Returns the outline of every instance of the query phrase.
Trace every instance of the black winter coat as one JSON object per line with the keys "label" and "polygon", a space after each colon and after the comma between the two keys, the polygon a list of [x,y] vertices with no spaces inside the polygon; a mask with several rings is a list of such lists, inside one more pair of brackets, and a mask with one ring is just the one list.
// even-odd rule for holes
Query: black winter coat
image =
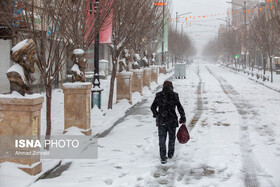
{"label": "black winter coat", "polygon": [[155,117],[157,122],[156,123],[157,126],[162,126],[166,125],[172,127],[178,127],[178,118],[175,111],[176,105],[181,117],[181,119],[184,123],[186,121],[185,114],[184,110],[179,100],[179,98],[178,93],[177,93],[172,90],[174,89],[169,86],[164,86],[162,91],[157,93],[154,101],[152,105],[151,104],[151,109],[153,113],[153,117]]}

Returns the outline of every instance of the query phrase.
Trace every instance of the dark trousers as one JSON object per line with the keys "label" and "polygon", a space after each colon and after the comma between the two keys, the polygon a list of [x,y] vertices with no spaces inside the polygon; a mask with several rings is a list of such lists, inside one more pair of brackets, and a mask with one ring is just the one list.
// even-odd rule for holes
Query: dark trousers
{"label": "dark trousers", "polygon": [[169,137],[168,148],[168,156],[171,157],[173,156],[175,149],[176,131],[176,127],[160,126],[159,125],[158,130],[159,141],[160,155],[161,159],[166,159],[166,144],[167,132]]}

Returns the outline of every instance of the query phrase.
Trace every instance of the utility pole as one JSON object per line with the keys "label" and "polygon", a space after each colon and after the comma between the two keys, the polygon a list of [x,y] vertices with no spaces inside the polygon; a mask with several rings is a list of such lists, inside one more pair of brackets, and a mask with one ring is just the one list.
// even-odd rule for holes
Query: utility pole
{"label": "utility pole", "polygon": [[[230,18],[226,17],[228,18],[224,19],[217,18],[217,20],[225,21],[226,23],[226,35],[228,32],[228,28],[230,25]],[[229,60],[229,56],[228,58],[229,55],[227,51],[226,53],[226,58],[228,62]]]}
{"label": "utility pole", "polygon": [[[236,4],[238,3],[228,2],[228,1],[226,2],[234,5],[243,7],[244,13],[244,29],[245,27],[244,34],[244,40],[242,44],[244,49],[246,45],[246,43],[245,45],[246,39],[247,24],[246,21],[247,13],[246,0],[244,1],[244,5]],[[247,52],[245,52],[244,57],[244,64],[246,64],[246,58]]]}
{"label": "utility pole", "polygon": [[[188,15],[186,14],[191,14],[191,12],[185,13],[178,15],[178,12],[176,12],[176,35],[177,33],[177,28],[179,16]],[[175,65],[177,62],[177,54],[175,54]],[[182,24],[181,33],[181,39],[182,37],[183,30],[183,26]],[[175,42],[177,42],[176,40]]]}
{"label": "utility pole", "polygon": [[176,32],[177,34],[177,30],[178,18],[178,12],[176,12]]}
{"label": "utility pole", "polygon": [[163,13],[162,28],[162,64],[160,65],[164,65],[164,45],[165,33],[164,35],[165,32],[165,28],[164,30],[165,24],[165,20],[164,22],[165,16],[165,4],[164,0],[163,1]]}
{"label": "utility pole", "polygon": [[[244,41],[246,41],[246,38],[247,34],[246,36],[247,28],[247,20],[246,22],[247,18],[247,12],[246,1],[244,1],[244,12],[245,10],[244,19],[244,24],[245,28],[244,35]],[[245,68],[247,65],[247,51],[245,43],[243,47],[245,48],[244,62]]]}
{"label": "utility pole", "polygon": [[[94,72],[93,87],[94,89],[97,85],[100,88],[99,70],[99,32],[98,32],[95,37],[94,50]],[[99,0],[96,0],[94,4],[93,3],[94,7],[95,20],[96,24],[97,24],[99,20],[99,13],[100,15],[99,6]]]}
{"label": "utility pole", "polygon": [[183,22],[181,25],[181,39],[183,35]]}
{"label": "utility pole", "polygon": [[161,63],[163,66],[164,62],[164,47],[165,31],[165,27],[164,29],[165,25],[165,7],[166,5],[165,0],[162,0],[162,2],[154,2],[154,5],[157,6],[163,6],[163,13],[162,28],[162,63]]}
{"label": "utility pole", "polygon": [[[91,95],[91,108],[93,108],[95,104],[100,110],[101,108],[101,95],[103,90],[100,86],[99,67],[99,30],[95,37],[94,48],[94,75],[92,85],[93,83],[93,87]],[[94,6],[95,22],[97,24],[99,20],[100,13],[99,0],[94,1],[96,2],[91,1],[90,6],[90,14],[92,14],[92,5]]]}

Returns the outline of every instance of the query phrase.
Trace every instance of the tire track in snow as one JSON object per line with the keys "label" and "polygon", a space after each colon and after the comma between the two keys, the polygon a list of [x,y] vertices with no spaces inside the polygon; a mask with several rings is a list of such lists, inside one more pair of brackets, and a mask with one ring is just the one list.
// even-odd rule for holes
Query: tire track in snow
{"label": "tire track in snow", "polygon": [[197,88],[197,107],[196,111],[197,110],[194,116],[188,125],[189,129],[187,130],[191,131],[199,120],[202,114],[204,109],[203,105],[202,90],[202,79],[201,79],[199,66],[198,65],[197,71],[197,73],[196,71],[198,78],[199,76],[199,82]]}
{"label": "tire track in snow", "polygon": [[[236,108],[240,117],[241,122],[240,123],[240,128],[242,133],[241,135],[240,144],[243,155],[243,164],[244,182],[247,187],[257,187],[261,186],[258,180],[258,174],[257,172],[261,170],[260,164],[258,163],[253,154],[251,151],[252,151],[249,137],[250,137],[248,126],[245,121],[245,120],[248,115],[252,115],[253,112],[255,116],[259,114],[255,111],[254,111],[250,113],[250,111],[253,107],[249,105],[246,101],[238,97],[240,94],[236,91],[234,89],[231,85],[229,85],[225,79],[219,76],[212,71],[206,65],[206,68],[209,72],[219,83],[223,91],[228,97],[234,105]],[[261,176],[260,173],[259,176]]]}

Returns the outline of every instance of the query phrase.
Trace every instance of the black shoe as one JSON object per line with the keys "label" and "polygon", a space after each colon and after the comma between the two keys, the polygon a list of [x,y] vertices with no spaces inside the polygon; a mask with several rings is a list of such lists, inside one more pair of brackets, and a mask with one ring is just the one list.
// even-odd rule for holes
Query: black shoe
{"label": "black shoe", "polygon": [[165,158],[163,159],[161,159],[161,164],[166,164],[167,163],[167,159]]}
{"label": "black shoe", "polygon": [[171,159],[173,158],[174,154],[168,154],[168,158]]}

